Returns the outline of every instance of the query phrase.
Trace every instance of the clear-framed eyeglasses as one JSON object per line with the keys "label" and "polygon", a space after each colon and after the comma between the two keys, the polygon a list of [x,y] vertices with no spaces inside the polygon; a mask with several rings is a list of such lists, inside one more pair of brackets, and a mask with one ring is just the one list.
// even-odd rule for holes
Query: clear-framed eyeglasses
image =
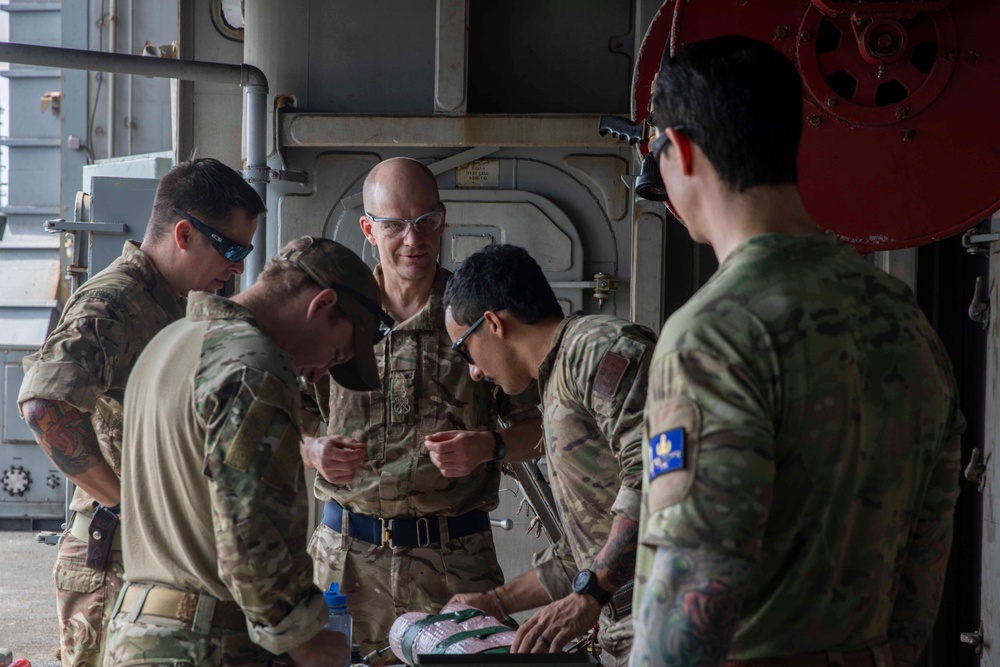
{"label": "clear-framed eyeglasses", "polygon": [[368,219],[380,232],[384,237],[395,238],[405,236],[408,231],[408,226],[412,226],[416,234],[423,236],[439,231],[444,224],[446,208],[443,202],[439,202],[432,211],[412,219],[406,219],[374,216],[365,210],[365,215]]}

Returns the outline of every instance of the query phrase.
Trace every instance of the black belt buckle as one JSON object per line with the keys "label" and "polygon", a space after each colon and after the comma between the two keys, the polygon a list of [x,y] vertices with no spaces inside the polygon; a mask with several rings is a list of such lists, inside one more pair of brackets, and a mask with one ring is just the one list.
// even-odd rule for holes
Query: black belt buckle
{"label": "black belt buckle", "polygon": [[95,512],[88,529],[88,537],[86,561],[86,567],[98,571],[105,571],[109,562],[115,533],[119,525],[119,517],[106,507],[99,506]]}

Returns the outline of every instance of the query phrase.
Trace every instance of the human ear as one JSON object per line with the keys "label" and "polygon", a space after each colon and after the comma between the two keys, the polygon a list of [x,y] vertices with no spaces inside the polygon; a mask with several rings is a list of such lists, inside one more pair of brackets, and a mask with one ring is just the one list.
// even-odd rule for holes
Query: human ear
{"label": "human ear", "polygon": [[325,288],[312,297],[309,302],[307,309],[307,317],[310,318],[321,312],[325,312],[336,305],[338,298],[337,292],[331,288]]}

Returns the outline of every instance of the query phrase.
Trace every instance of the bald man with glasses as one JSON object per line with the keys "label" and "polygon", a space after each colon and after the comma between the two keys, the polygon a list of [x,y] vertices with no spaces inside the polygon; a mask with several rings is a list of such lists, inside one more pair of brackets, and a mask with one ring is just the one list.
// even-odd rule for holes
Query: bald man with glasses
{"label": "bald man with glasses", "polygon": [[303,447],[305,462],[318,470],[315,493],[325,504],[324,516],[310,543],[317,582],[323,589],[338,581],[354,617],[354,639],[366,654],[386,646],[391,623],[405,611],[437,612],[454,594],[487,591],[504,582],[495,552],[488,512],[497,506],[501,461],[521,461],[536,457],[541,434],[536,392],[532,389],[512,399],[470,379],[465,362],[451,347],[441,302],[449,272],[437,264],[446,215],[433,174],[420,161],[397,157],[376,165],[363,183],[364,213],[359,222],[366,238],[377,250],[379,263],[374,272],[381,291],[381,305],[398,324],[375,349],[382,389],[368,392],[352,391],[335,382],[331,386],[328,436]]}
{"label": "bald man with glasses", "polygon": [[63,666],[101,666],[110,611],[122,584],[123,566],[118,521],[122,435],[122,404],[126,382],[138,357],[156,333],[182,316],[189,291],[218,291],[231,276],[241,273],[264,204],[254,190],[231,168],[212,158],[179,163],[164,176],[156,191],[153,208],[142,243],[127,240],[121,256],[77,290],[69,300],[58,323],[38,352],[22,360],[26,372],[18,400],[22,414],[48,458],[78,487],[70,504],[71,516],[59,544],[55,573]]}

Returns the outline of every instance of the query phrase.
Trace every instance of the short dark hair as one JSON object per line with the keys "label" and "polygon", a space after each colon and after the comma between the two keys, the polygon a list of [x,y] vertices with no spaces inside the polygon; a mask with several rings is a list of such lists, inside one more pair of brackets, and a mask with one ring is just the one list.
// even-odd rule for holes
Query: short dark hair
{"label": "short dark hair", "polygon": [[456,270],[447,283],[443,301],[444,308],[451,308],[453,318],[456,323],[470,325],[487,310],[505,309],[523,323],[533,324],[550,317],[563,317],[563,311],[539,265],[524,248],[513,245],[502,244],[487,246],[468,257]]}
{"label": "short dark hair", "polygon": [[232,212],[241,208],[254,218],[264,211],[264,204],[257,192],[235,170],[213,158],[201,158],[180,163],[171,168],[161,181],[156,190],[153,207],[147,228],[146,238],[154,242],[167,235],[181,217],[173,209],[178,208],[196,217],[221,233],[225,233]]}
{"label": "short dark hair", "polygon": [[684,126],[682,132],[697,144],[709,159],[722,181],[738,192],[760,185],[784,185],[797,183],[797,157],[802,128],[802,81],[797,69],[788,59],[769,44],[742,36],[725,36],[692,43],[682,48],[658,74],[652,101],[653,123],[661,133],[668,127]]}

